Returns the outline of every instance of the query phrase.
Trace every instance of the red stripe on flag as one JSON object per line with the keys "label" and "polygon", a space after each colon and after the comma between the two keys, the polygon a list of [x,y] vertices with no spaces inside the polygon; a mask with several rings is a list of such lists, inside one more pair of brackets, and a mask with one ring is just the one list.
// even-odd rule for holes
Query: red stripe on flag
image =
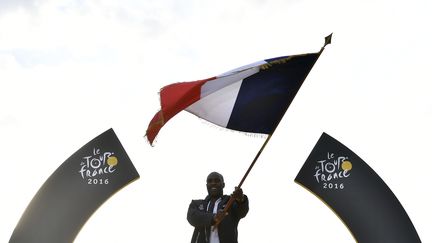
{"label": "red stripe on flag", "polygon": [[161,110],[153,118],[149,124],[146,135],[151,145],[152,144],[159,131],[165,123],[178,113],[186,108],[200,99],[201,89],[202,85],[208,81],[216,79],[216,77],[190,82],[186,82],[171,84],[164,87],[160,90]]}

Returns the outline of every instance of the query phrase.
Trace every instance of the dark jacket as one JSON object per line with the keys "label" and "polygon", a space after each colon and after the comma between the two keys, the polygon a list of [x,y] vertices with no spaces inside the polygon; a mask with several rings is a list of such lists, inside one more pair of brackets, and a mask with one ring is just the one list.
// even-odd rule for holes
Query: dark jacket
{"label": "dark jacket", "polygon": [[[204,200],[194,200],[190,203],[187,215],[187,219],[191,225],[195,227],[192,238],[191,243],[208,243],[209,239],[212,221],[214,215],[212,212],[214,208],[210,208],[207,212],[207,207],[211,199],[207,196]],[[246,216],[249,209],[247,196],[245,194],[243,203],[234,202],[226,217],[221,222],[218,227],[218,231],[220,243],[237,243],[238,236],[237,227],[240,219]],[[218,206],[218,211],[224,209],[230,197],[231,196],[224,195]]]}

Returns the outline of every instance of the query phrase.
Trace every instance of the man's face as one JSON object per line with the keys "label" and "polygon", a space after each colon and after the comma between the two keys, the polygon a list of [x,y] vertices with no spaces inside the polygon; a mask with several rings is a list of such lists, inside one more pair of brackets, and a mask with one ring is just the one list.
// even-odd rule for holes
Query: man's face
{"label": "man's face", "polygon": [[215,173],[211,173],[207,178],[207,190],[210,196],[210,197],[214,198],[219,197],[223,195],[223,189],[225,185],[222,178],[219,174]]}

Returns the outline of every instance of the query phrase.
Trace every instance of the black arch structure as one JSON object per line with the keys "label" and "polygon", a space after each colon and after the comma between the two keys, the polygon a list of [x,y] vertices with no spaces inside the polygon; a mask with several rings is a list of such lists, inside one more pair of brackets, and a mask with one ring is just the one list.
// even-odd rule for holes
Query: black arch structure
{"label": "black arch structure", "polygon": [[36,194],[26,209],[18,223],[10,239],[10,243],[52,243],[73,242],[76,236],[88,219],[108,198],[131,182],[139,178],[139,175],[113,130],[109,129],[86,144],[71,156],[49,177]]}
{"label": "black arch structure", "polygon": [[385,182],[359,157],[344,145],[324,132],[295,179],[295,181],[313,193],[332,209],[350,230],[357,242],[364,243],[416,243],[421,241],[412,222],[401,204]]}

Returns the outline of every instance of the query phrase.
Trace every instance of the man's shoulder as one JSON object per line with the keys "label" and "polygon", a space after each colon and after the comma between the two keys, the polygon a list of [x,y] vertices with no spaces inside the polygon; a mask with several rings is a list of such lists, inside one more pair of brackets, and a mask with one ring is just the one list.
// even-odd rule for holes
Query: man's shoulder
{"label": "man's shoulder", "polygon": [[197,208],[202,211],[204,210],[206,206],[205,205],[207,204],[206,200],[202,199],[193,199],[190,204],[190,208]]}
{"label": "man's shoulder", "polygon": [[203,205],[208,203],[209,202],[205,199],[192,199],[190,204],[193,205]]}
{"label": "man's shoulder", "polygon": [[192,198],[191,203],[201,203],[207,201],[204,199],[193,199]]}

